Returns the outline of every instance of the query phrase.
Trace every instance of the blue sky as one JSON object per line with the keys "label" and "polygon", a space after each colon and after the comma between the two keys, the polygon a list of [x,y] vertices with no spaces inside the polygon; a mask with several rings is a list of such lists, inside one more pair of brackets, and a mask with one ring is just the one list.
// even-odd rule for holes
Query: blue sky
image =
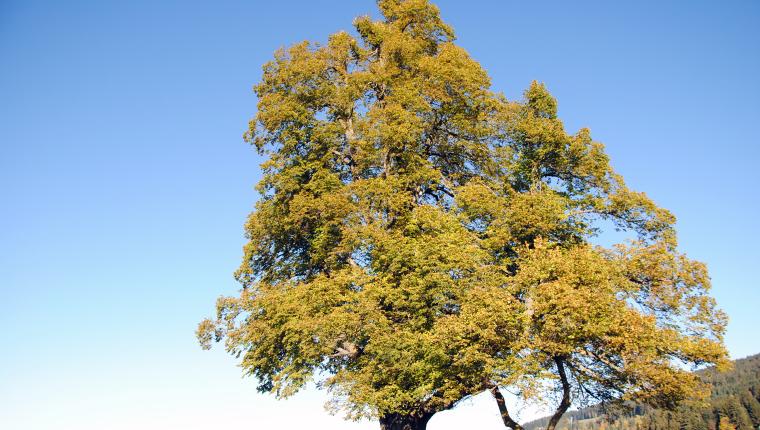
{"label": "blue sky", "polygon": [[[250,90],[275,48],[306,39],[323,41],[332,32],[349,28],[354,16],[376,12],[372,1],[35,1],[3,0],[0,4],[0,295],[0,427],[7,429],[201,429],[226,425],[255,429],[269,426],[362,429],[377,428],[375,423],[346,423],[322,411],[323,395],[311,390],[283,403],[257,393],[222,350],[201,351],[192,335],[198,320],[212,313],[215,297],[238,290],[231,274],[239,262],[243,242],[242,225],[255,200],[260,158],[240,139],[257,101]],[[545,82],[557,98],[568,130],[589,126],[595,138],[605,143],[614,165],[633,188],[644,191],[677,215],[682,250],[710,266],[716,298],[731,318],[726,342],[733,358],[759,352],[760,290],[755,272],[760,262],[758,167],[760,156],[757,127],[760,121],[760,1],[527,2],[442,0],[437,2],[463,45],[491,74],[496,89],[515,99],[533,78]],[[501,428],[495,406],[486,397],[435,418],[428,428]]]}

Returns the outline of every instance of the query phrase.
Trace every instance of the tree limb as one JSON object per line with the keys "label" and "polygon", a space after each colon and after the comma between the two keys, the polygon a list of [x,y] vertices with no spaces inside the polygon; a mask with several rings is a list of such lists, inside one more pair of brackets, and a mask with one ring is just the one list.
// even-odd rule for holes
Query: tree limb
{"label": "tree limb", "polygon": [[564,366],[564,359],[560,357],[555,357],[554,360],[555,361],[560,378],[563,392],[562,399],[557,409],[547,425],[546,430],[554,430],[562,416],[571,405],[570,392],[570,385]]}
{"label": "tree limb", "polygon": [[523,430],[523,428],[520,424],[513,420],[508,411],[505,400],[497,385],[493,384],[490,388],[490,390],[496,401],[500,412],[500,414],[505,426],[514,430]]}

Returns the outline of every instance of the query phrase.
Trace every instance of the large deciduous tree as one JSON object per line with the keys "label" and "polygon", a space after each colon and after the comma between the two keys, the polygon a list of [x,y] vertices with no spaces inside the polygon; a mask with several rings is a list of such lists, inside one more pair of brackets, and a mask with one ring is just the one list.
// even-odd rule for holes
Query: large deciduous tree
{"label": "large deciduous tree", "polygon": [[[322,45],[302,43],[277,52],[255,88],[259,109],[245,136],[267,159],[258,189],[262,195],[246,225],[248,241],[237,277],[243,286],[240,296],[219,298],[216,319],[201,322],[197,335],[204,346],[224,338],[228,351],[241,357],[243,370],[257,379],[259,389],[285,398],[312,381],[331,392],[331,406],[353,418],[377,418],[384,429],[424,429],[431,416],[478,392],[492,390],[506,426],[519,430],[498,387],[508,387],[528,400],[554,394],[557,406],[548,430],[573,403],[636,401],[669,408],[683,399],[705,394],[705,388],[685,367],[727,362],[722,340],[726,319],[707,294],[709,279],[705,266],[677,252],[673,216],[642,193],[631,191],[612,169],[602,144],[593,141],[587,129],[568,135],[557,115],[557,103],[542,84],[532,83],[521,101],[511,101],[491,91],[488,74],[454,40],[453,30],[441,20],[438,9],[425,0],[379,0],[383,20],[356,18],[354,35],[340,31]],[[629,241],[607,249],[591,244],[605,225],[632,232]]]}

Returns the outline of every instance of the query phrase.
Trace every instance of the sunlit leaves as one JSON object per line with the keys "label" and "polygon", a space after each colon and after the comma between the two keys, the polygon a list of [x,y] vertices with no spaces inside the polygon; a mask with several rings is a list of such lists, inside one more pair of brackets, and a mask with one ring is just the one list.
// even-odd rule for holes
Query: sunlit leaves
{"label": "sunlit leaves", "polygon": [[[377,3],[385,19],[357,18],[354,33],[337,32],[323,45],[304,42],[277,52],[257,85],[258,109],[245,138],[267,157],[258,189],[262,195],[244,227],[248,241],[237,276],[243,286],[240,296],[219,299],[217,318],[200,323],[197,334],[203,346],[224,339],[229,352],[240,356],[242,368],[259,381],[259,389],[288,397],[312,380],[333,393],[332,407],[354,418],[404,414],[432,414],[495,385],[510,386],[526,398],[538,398],[557,388],[558,362],[567,368],[574,401],[637,400],[667,406],[704,390],[679,364],[725,363],[722,335],[727,321],[710,296],[706,266],[677,253],[673,216],[642,193],[630,190],[611,167],[603,145],[593,140],[588,128],[569,134],[558,117],[557,102],[542,83],[532,82],[519,102],[491,92],[488,73],[453,41],[453,30],[441,21],[437,8],[425,0],[382,0]],[[593,246],[594,237],[609,222],[632,234],[632,241],[609,250]]]}

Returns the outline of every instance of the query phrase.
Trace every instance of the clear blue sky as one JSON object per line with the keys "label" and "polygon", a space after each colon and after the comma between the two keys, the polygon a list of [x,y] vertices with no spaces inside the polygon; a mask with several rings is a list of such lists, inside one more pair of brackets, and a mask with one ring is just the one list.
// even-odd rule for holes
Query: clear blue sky
{"label": "clear blue sky", "polygon": [[[321,40],[338,29],[349,29],[353,16],[375,12],[373,1],[68,1],[2,0],[0,4],[0,193],[0,426],[4,429],[200,429],[227,425],[255,429],[270,425],[373,429],[374,423],[347,424],[322,412],[322,395],[311,391],[283,403],[258,394],[222,350],[203,352],[192,335],[198,320],[212,313],[215,297],[238,289],[231,275],[240,260],[243,220],[253,205],[260,160],[240,138],[257,102],[250,89],[260,76],[260,67],[278,47],[306,39]],[[758,167],[760,163],[760,4],[757,0],[608,2],[442,0],[438,3],[462,44],[490,72],[496,89],[515,99],[533,78],[544,82],[558,98],[568,130],[589,126],[596,139],[605,142],[614,164],[632,187],[644,191],[678,216],[682,251],[709,264],[718,301],[731,317],[726,343],[734,358],[760,352],[760,288],[756,275],[760,262]],[[431,421],[430,430],[439,430],[477,423],[484,428],[501,428],[495,405],[483,399]]]}

